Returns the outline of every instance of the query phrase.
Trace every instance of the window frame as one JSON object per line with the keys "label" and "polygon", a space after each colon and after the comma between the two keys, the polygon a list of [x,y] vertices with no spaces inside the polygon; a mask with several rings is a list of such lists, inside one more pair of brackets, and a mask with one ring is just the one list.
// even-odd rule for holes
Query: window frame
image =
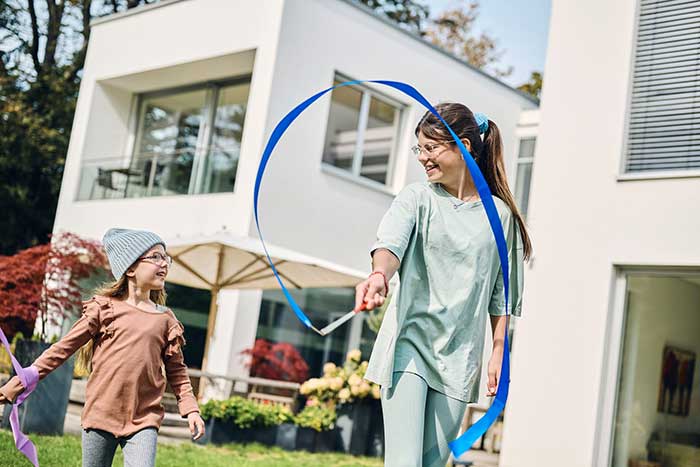
{"label": "window frame", "polygon": [[[348,86],[363,93],[359,111],[356,146],[350,170],[338,167],[323,160],[325,153],[325,142],[327,141],[329,128],[328,123],[331,116],[331,106],[329,102],[326,118],[326,130],[324,134],[323,145],[321,156],[321,171],[361,184],[361,185],[391,194],[391,189],[395,180],[395,172],[401,133],[405,123],[407,104],[378,91],[371,87],[363,84],[353,84]],[[390,151],[387,163],[386,183],[378,182],[368,177],[361,175],[362,166],[364,141],[369,115],[370,106],[372,97],[395,108],[397,112],[394,119],[394,127]],[[339,72],[335,72],[333,76],[333,83],[339,82],[356,81]]]}
{"label": "window frame", "polygon": [[[134,162],[134,158],[138,156],[136,152],[140,145],[143,134],[141,126],[144,118],[144,105],[148,99],[175,95],[183,93],[201,90],[206,92],[202,122],[194,159],[187,193],[179,194],[171,196],[211,195],[232,194],[236,192],[237,183],[234,183],[233,191],[207,193],[201,191],[204,180],[204,164],[211,146],[219,96],[222,88],[243,84],[252,85],[252,73],[239,76],[217,80],[210,80],[173,87],[143,92],[135,94],[135,103],[133,107],[132,128],[133,135],[127,157],[129,167]],[[152,197],[150,189],[143,197],[148,198]],[[241,139],[241,149],[243,146],[243,139]]]}
{"label": "window frame", "polygon": [[627,80],[627,93],[625,101],[625,105],[623,135],[621,150],[617,172],[617,182],[628,182],[644,180],[690,178],[696,178],[700,177],[700,169],[680,169],[627,171],[628,159],[628,152],[630,145],[631,108],[633,103],[634,83],[636,67],[637,53],[639,42],[639,33],[641,18],[642,5],[641,0],[637,0],[634,7],[633,24],[630,41],[631,46],[630,49],[629,64]]}

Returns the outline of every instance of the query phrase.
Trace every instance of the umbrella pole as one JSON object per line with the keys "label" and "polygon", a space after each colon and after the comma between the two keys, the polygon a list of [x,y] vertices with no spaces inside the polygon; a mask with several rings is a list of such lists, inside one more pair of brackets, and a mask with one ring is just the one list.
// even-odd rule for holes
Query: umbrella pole
{"label": "umbrella pole", "polygon": [[[208,362],[208,353],[210,348],[211,340],[215,325],[218,308],[218,300],[219,288],[213,288],[211,291],[211,297],[210,308],[208,318],[207,329],[204,352],[202,363],[202,372],[208,372],[209,370],[207,366]],[[198,398],[201,399],[204,392],[205,382],[205,378],[201,376],[199,383]]]}

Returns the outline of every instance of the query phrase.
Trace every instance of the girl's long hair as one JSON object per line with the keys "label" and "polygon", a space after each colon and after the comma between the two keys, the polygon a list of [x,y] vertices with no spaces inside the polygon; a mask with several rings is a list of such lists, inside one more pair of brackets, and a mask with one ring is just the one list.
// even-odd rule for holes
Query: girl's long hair
{"label": "girl's long hair", "polygon": [[[118,300],[125,300],[128,296],[128,289],[129,279],[125,273],[121,278],[115,281],[105,283],[93,291],[93,296],[101,296],[109,298],[114,298]],[[79,349],[76,361],[76,369],[82,373],[90,373],[92,369],[92,359],[96,337]],[[165,305],[167,296],[165,289],[150,290],[150,299],[158,305]]]}
{"label": "girl's long hair", "polygon": [[[513,196],[508,186],[503,156],[503,146],[499,129],[493,121],[489,120],[487,130],[482,141],[477,123],[471,110],[462,104],[456,103],[441,103],[434,107],[461,140],[467,139],[470,143],[472,155],[477,163],[492,193],[506,203],[517,220],[524,248],[524,258],[529,260],[532,250],[531,241],[526,228],[525,223],[517,207]],[[438,142],[456,144],[444,124],[428,110],[415,128],[416,137],[421,132],[425,137]]]}

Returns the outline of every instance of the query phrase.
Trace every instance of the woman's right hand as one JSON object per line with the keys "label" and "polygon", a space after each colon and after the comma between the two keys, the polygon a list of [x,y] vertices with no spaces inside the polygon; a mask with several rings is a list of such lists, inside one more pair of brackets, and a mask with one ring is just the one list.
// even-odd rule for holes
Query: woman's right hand
{"label": "woman's right hand", "polygon": [[380,306],[384,303],[387,293],[383,276],[379,274],[371,274],[368,278],[361,282],[356,287],[356,293],[355,310],[359,310],[364,302],[366,312]]}

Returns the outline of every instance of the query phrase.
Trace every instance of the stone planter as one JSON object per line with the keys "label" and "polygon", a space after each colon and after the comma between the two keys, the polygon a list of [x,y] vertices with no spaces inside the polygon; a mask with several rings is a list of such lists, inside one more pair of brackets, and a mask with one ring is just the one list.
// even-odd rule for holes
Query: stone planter
{"label": "stone planter", "polygon": [[[22,431],[26,433],[34,433],[50,435],[63,435],[64,421],[68,405],[74,365],[74,359],[72,357],[38,383],[37,388],[24,402],[19,408],[19,418]],[[44,342],[29,340],[19,340],[16,344],[15,356],[20,364],[24,367],[31,365],[51,344]],[[2,427],[9,428],[9,416],[12,406],[8,404],[4,409]]]}

